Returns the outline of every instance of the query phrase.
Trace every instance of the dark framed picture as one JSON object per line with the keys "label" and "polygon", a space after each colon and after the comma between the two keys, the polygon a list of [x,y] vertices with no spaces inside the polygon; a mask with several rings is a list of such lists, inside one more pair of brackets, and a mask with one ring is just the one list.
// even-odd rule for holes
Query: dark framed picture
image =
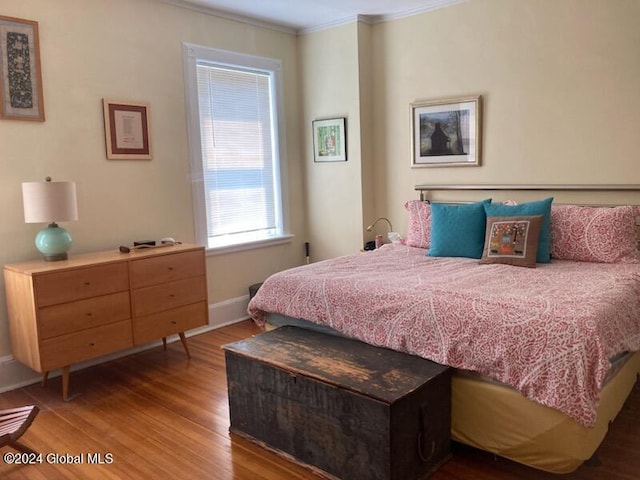
{"label": "dark framed picture", "polygon": [[119,160],[150,160],[152,156],[150,133],[150,107],[148,103],[138,103],[126,102],[103,99],[107,158]]}
{"label": "dark framed picture", "polygon": [[418,102],[411,104],[412,133],[411,137],[412,151],[411,167],[466,166],[479,166],[481,162],[481,96]]}
{"label": "dark framed picture", "polygon": [[314,150],[314,162],[339,162],[347,160],[346,118],[345,117],[331,119],[315,120],[312,123]]}
{"label": "dark framed picture", "polygon": [[43,122],[45,119],[41,71],[39,42],[38,23],[33,21],[4,16],[0,16],[0,93],[2,98],[0,112],[0,118]]}

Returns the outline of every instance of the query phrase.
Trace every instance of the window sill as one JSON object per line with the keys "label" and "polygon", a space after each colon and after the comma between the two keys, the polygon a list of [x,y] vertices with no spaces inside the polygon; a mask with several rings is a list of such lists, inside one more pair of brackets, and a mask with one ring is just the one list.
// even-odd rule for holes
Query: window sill
{"label": "window sill", "polygon": [[261,240],[239,244],[224,246],[220,247],[206,248],[206,256],[213,256],[249,250],[251,250],[283,244],[291,242],[294,237],[292,234],[286,234],[275,238]]}

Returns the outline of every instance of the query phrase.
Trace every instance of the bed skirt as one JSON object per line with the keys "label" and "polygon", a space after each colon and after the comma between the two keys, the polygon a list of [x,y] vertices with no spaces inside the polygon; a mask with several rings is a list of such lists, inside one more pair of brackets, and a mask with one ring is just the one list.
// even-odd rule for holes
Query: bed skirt
{"label": "bed skirt", "polygon": [[592,456],[606,435],[609,423],[616,417],[635,384],[640,368],[640,352],[635,352],[602,389],[595,428],[587,428],[560,412],[527,399],[514,389],[461,374],[454,374],[452,381],[452,422],[451,429],[452,439],[538,469],[554,473],[568,473],[573,471]]}
{"label": "bed skirt", "polygon": [[[500,456],[528,466],[552,473],[568,473],[574,471],[585,461],[591,458],[607,433],[609,424],[617,415],[631,391],[640,373],[640,352],[636,352],[627,359],[603,387],[597,412],[597,422],[593,428],[584,427],[563,413],[530,400],[509,386],[464,373],[455,372],[452,379],[452,402],[451,435],[453,440]],[[268,314],[266,329],[272,329],[286,324],[322,331],[326,333],[340,334],[331,328],[303,320]]]}

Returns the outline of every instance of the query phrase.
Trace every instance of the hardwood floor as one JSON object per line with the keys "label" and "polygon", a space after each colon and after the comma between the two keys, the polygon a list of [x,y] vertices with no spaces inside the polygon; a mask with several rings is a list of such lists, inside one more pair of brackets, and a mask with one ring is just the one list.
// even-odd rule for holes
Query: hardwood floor
{"label": "hardwood floor", "polygon": [[[186,358],[180,342],[170,344],[166,352],[160,347],[72,373],[70,395],[76,395],[69,403],[62,400],[60,378],[51,379],[45,387],[38,384],[0,394],[0,409],[35,403],[42,411],[22,438],[22,442],[43,454],[43,464],[11,466],[0,459],[0,478],[9,480],[102,479],[193,479],[290,480],[319,478],[311,472],[241,438],[228,435],[229,427],[226,382],[222,345],[261,332],[252,322],[247,321],[189,338],[191,361]],[[562,476],[547,474],[459,444],[453,444],[453,458],[430,478],[434,480],[543,480],[547,479],[588,480],[638,479],[640,475],[640,390],[636,387],[598,452],[596,465],[584,465],[574,473]],[[14,451],[4,447],[0,454]],[[69,462],[79,459],[83,462],[76,464]]]}

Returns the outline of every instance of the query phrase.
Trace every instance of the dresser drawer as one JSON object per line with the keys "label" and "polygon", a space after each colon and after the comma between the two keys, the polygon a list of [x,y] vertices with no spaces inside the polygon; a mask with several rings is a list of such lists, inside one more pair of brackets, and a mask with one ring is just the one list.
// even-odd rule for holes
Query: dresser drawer
{"label": "dresser drawer", "polygon": [[134,289],[205,274],[204,253],[203,249],[198,250],[135,260],[131,262],[131,282]]}
{"label": "dresser drawer", "polygon": [[133,346],[131,324],[131,320],[125,320],[74,333],[51,338],[41,342],[41,354],[42,370],[46,371],[83,361]]}
{"label": "dresser drawer", "polygon": [[146,343],[160,337],[164,337],[208,324],[208,312],[206,302],[203,301],[198,303],[177,308],[146,316],[140,317],[135,320],[133,329],[134,341],[136,345]]}
{"label": "dresser drawer", "polygon": [[128,291],[116,293],[42,308],[38,311],[40,339],[44,339],[91,328],[117,321],[130,319],[130,299]]}
{"label": "dresser drawer", "polygon": [[126,261],[108,264],[62,271],[38,275],[34,277],[37,305],[41,307],[129,290],[127,266]]}
{"label": "dresser drawer", "polygon": [[206,299],[206,284],[204,275],[199,277],[193,277],[135,290],[132,292],[134,317],[141,316],[177,307],[202,301]]}

